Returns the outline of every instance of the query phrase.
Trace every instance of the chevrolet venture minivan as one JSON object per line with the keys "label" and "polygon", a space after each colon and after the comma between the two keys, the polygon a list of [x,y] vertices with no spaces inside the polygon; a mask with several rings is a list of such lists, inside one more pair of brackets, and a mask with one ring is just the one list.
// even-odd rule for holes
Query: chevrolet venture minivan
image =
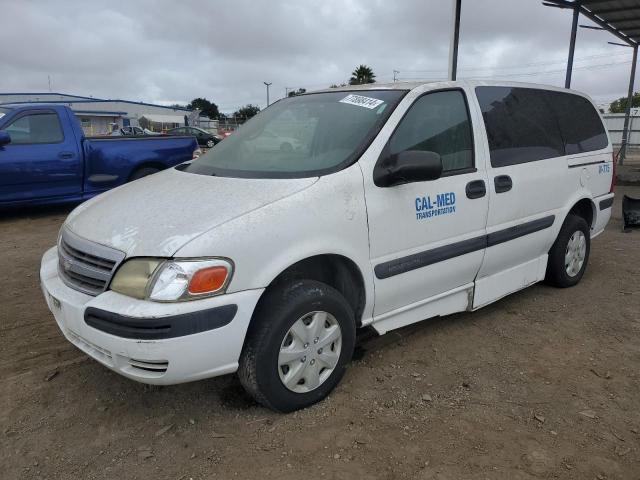
{"label": "chevrolet venture minivan", "polygon": [[588,263],[591,240],[604,230],[612,212],[614,168],[612,148],[598,111],[587,96],[570,90],[526,84],[462,81],[421,84],[370,85],[310,93],[277,101],[200,158],[109,191],[77,207],[63,223],[57,245],[44,254],[40,274],[45,299],[66,339],[107,367],[131,379],[152,384],[172,384],[237,372],[242,384],[258,402],[283,413],[308,406],[324,398],[338,384],[353,353],[357,329],[370,326],[380,334],[432,317],[477,309],[542,280],[558,287],[572,287],[581,280]]}

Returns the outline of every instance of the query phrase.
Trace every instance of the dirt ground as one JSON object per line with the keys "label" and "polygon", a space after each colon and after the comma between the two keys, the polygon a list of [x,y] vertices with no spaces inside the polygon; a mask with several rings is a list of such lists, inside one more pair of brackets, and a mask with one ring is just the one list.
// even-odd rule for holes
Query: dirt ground
{"label": "dirt ground", "polygon": [[319,478],[336,479],[520,479],[539,478],[586,479],[640,479],[640,231],[621,233],[620,194],[626,190],[640,197],[640,187],[619,188],[614,219],[592,246],[590,264],[582,283],[573,289],[558,290],[539,284],[478,311],[432,320],[381,336],[363,339],[343,381],[329,399],[305,411],[287,415],[275,414],[253,403],[233,376],[169,387],[150,387],[124,379],[83,355],[63,338],[45,305],[38,284],[38,264],[45,249],[54,244],[58,229],[69,208],[4,215],[0,219],[3,272],[0,287],[0,478],[97,479]]}

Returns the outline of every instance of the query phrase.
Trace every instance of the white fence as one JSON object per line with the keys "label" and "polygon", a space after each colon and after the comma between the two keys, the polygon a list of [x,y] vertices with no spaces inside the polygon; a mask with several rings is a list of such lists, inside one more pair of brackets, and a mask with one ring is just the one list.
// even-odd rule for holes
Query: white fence
{"label": "white fence", "polygon": [[[603,118],[611,139],[613,145],[621,145],[625,114],[603,114]],[[629,129],[630,133],[629,142],[629,146],[640,146],[640,115],[636,112],[632,111],[632,115],[630,116]]]}

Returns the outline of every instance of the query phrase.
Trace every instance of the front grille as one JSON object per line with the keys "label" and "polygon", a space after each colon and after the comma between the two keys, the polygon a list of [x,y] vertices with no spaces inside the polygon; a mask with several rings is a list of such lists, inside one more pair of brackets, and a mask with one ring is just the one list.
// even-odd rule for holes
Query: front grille
{"label": "front grille", "polygon": [[64,283],[74,289],[93,296],[100,294],[107,288],[114,272],[117,267],[126,255],[118,250],[95,243],[78,236],[66,229],[63,229],[58,245],[59,269],[59,274]]}

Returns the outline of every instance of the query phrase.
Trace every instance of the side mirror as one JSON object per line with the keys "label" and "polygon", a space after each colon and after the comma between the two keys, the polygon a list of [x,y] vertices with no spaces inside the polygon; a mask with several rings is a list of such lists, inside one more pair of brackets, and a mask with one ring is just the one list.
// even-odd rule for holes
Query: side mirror
{"label": "side mirror", "polygon": [[11,138],[8,132],[0,130],[0,147],[4,146],[10,143],[11,142]]}
{"label": "side mirror", "polygon": [[416,182],[434,180],[441,177],[443,167],[441,158],[438,153],[430,151],[403,151],[398,154],[388,156],[377,164],[374,170],[374,182],[377,187],[389,187],[402,184]]}

